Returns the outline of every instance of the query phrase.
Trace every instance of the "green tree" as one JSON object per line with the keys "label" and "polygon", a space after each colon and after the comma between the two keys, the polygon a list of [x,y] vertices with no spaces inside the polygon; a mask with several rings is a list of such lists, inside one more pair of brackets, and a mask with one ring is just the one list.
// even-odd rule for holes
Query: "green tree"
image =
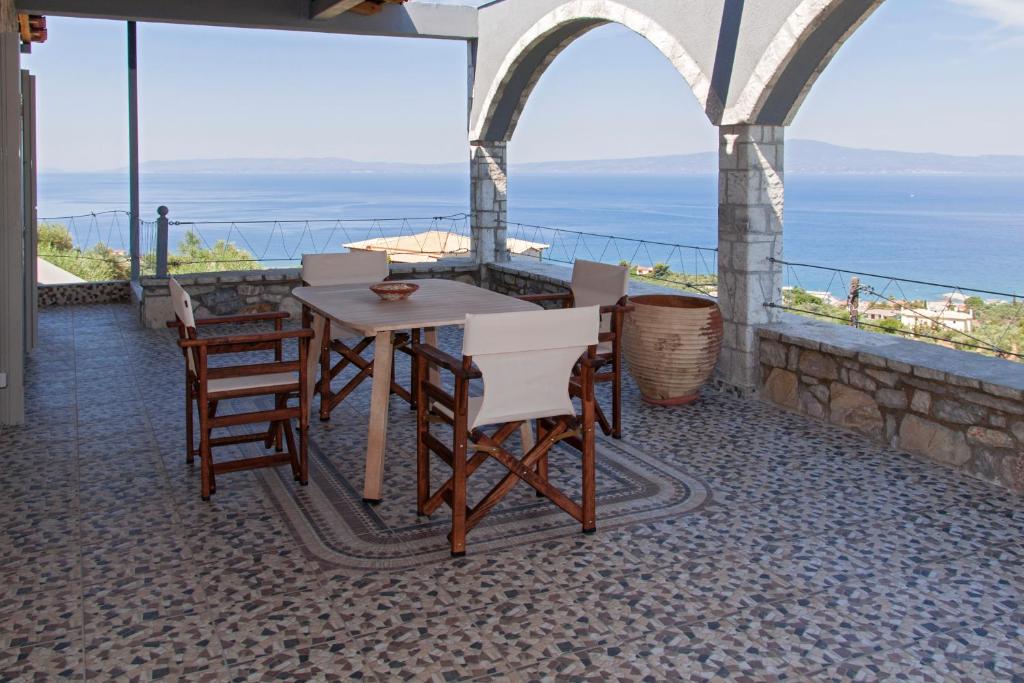
{"label": "green tree", "polygon": [[69,231],[63,224],[49,223],[43,223],[38,225],[38,243],[40,250],[59,251],[66,252],[70,251],[74,248],[72,236]]}
{"label": "green tree", "polygon": [[38,225],[38,255],[45,260],[87,281],[121,280],[129,278],[130,264],[126,256],[111,249],[101,242],[85,250],[74,247],[72,235],[63,224],[45,224]]}
{"label": "green tree", "polygon": [[672,274],[672,272],[669,265],[664,263],[656,263],[653,267],[652,277],[659,279],[668,279]]}
{"label": "green tree", "polygon": [[[194,232],[187,232],[179,244],[176,251],[168,255],[168,270],[171,274],[186,273],[263,269],[262,265],[258,263],[250,252],[224,240],[218,240],[209,248],[204,247],[200,238]],[[147,272],[153,272],[155,268],[155,254],[146,254],[145,263]]]}
{"label": "green tree", "polygon": [[879,328],[886,333],[893,334],[904,331],[906,330],[898,318],[888,318],[881,320],[878,324],[878,328]]}

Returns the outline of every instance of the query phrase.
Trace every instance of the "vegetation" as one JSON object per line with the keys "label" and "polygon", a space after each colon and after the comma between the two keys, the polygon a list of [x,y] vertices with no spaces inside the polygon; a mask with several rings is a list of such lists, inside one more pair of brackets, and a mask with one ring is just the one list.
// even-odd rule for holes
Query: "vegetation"
{"label": "vegetation", "polygon": [[[975,315],[973,331],[969,335],[939,325],[937,329],[929,327],[920,331],[925,337],[914,336],[915,330],[905,327],[897,317],[877,321],[862,321],[861,328],[867,331],[894,334],[903,334],[913,338],[963,350],[974,351],[1024,362],[1020,355],[1024,353],[1024,302],[987,302],[976,296],[967,298],[965,304]],[[784,305],[792,309],[795,313],[842,324],[849,324],[849,314],[846,309],[828,305],[820,299],[799,288],[792,288],[784,291]],[[901,305],[887,302],[872,303],[872,308],[898,310]],[[906,308],[926,308],[926,301],[914,301],[903,304]],[[987,346],[999,349],[1004,353],[974,348],[978,346]]]}
{"label": "vegetation", "polygon": [[[232,242],[217,240],[211,248],[203,247],[201,240],[194,232],[188,232],[179,244],[176,251],[168,255],[168,270],[171,274],[263,269],[263,267],[249,251],[240,248]],[[143,256],[143,270],[150,273],[155,272],[155,254],[148,253]]]}
{"label": "vegetation", "polygon": [[63,224],[45,224],[38,225],[38,255],[53,264],[85,280],[93,281],[129,279],[130,271],[130,262],[124,254],[116,252],[100,242],[89,249],[83,250],[74,246],[72,236]]}
{"label": "vegetation", "polygon": [[[69,272],[87,281],[124,280],[130,278],[130,260],[127,254],[112,249],[100,242],[85,250],[74,246],[73,238],[67,227],[61,224],[43,224],[38,225],[38,252],[40,257]],[[168,254],[168,270],[171,274],[238,270],[261,269],[262,265],[255,261],[252,254],[230,242],[219,240],[210,248],[205,248],[197,235],[190,232],[185,235],[175,252]],[[156,259],[155,252],[143,254],[142,272],[155,273]]]}
{"label": "vegetation", "polygon": [[651,273],[641,275],[638,271],[638,267],[624,260],[619,264],[630,269],[631,278],[641,281],[654,282],[659,285],[683,291],[715,296],[717,292],[717,276],[673,272],[669,265],[664,263],[653,264]]}

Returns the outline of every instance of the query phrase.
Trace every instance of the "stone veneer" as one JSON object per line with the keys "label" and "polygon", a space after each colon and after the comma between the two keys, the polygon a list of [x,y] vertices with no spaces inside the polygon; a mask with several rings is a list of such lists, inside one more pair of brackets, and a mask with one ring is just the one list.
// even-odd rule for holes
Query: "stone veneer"
{"label": "stone veneer", "polygon": [[780,310],[765,304],[781,304],[783,228],[783,202],[784,128],[779,126],[736,125],[719,127],[719,144],[718,254],[717,259],[719,303],[723,319],[722,362],[719,367],[720,378],[746,395],[755,393],[758,385],[758,368],[756,360],[757,326],[777,321]]}
{"label": "stone veneer", "polygon": [[[291,296],[292,289],[302,285],[298,268],[233,271],[180,275],[174,277],[192,295],[197,317],[206,317],[281,310],[297,315],[301,313],[301,304]],[[479,266],[466,258],[434,263],[414,264],[391,264],[391,279],[444,278],[479,284]],[[141,282],[140,318],[145,325],[152,328],[162,327],[174,317],[166,278],[144,277]]]}
{"label": "stone veneer", "polygon": [[507,183],[507,143],[503,141],[477,141],[471,144],[470,176],[471,184],[470,209],[472,230],[471,234],[472,252],[481,263],[508,261],[509,255],[506,247]]}
{"label": "stone veneer", "polygon": [[38,285],[37,289],[38,305],[42,307],[71,305],[120,303],[129,301],[131,292],[129,281],[125,280],[119,281],[103,281]]}
{"label": "stone veneer", "polygon": [[761,328],[759,354],[763,386],[761,397],[782,407],[865,434],[885,444],[958,469],[971,476],[993,482],[1019,493],[1024,492],[1024,365],[888,335],[877,334],[787,315],[782,322]]}

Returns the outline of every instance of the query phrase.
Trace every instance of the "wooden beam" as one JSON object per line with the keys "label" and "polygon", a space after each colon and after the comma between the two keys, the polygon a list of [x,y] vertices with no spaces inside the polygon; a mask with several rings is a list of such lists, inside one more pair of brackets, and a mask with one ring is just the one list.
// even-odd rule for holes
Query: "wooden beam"
{"label": "wooden beam", "polygon": [[16,0],[16,10],[33,14],[129,21],[304,31],[339,34],[471,40],[478,38],[478,11],[474,6],[438,5],[426,3],[386,4],[380,12],[371,16],[355,16],[347,11],[330,20],[312,19],[310,0],[166,0]]}
{"label": "wooden beam", "polygon": [[334,18],[360,4],[364,0],[313,0],[311,11],[311,18],[315,20],[322,20]]}

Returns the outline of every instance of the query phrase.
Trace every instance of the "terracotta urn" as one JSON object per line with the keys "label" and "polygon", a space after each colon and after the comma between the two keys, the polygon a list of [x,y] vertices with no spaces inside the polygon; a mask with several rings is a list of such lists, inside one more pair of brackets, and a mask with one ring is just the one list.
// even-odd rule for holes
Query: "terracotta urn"
{"label": "terracotta urn", "polygon": [[694,296],[657,294],[630,297],[629,301],[635,309],[626,316],[623,332],[623,351],[627,368],[637,383],[645,402],[660,405],[679,405],[691,403],[697,399],[701,388],[712,375],[721,349],[723,326],[720,309],[713,300]]}

